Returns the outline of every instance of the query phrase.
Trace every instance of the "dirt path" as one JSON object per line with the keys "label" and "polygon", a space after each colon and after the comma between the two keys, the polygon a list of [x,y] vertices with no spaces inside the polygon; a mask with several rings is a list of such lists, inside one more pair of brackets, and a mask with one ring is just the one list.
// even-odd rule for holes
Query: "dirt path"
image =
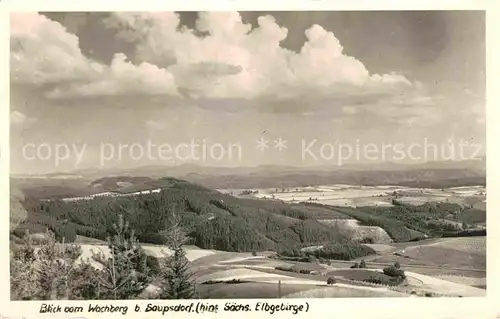
{"label": "dirt path", "polygon": [[410,272],[405,272],[408,277],[414,278],[422,282],[422,287],[418,288],[429,289],[435,292],[444,294],[453,295],[459,295],[465,297],[482,297],[486,295],[486,290],[470,286],[441,279],[416,273]]}

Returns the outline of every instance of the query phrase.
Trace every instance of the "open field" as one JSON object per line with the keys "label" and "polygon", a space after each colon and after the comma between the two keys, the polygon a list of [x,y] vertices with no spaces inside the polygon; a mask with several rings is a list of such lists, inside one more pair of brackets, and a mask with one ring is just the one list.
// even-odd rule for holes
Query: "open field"
{"label": "open field", "polygon": [[453,275],[438,275],[440,276],[436,276],[436,278],[452,282],[475,287],[482,286],[486,286],[487,282],[486,278],[483,277],[479,278],[470,277]]}
{"label": "open field", "polygon": [[451,249],[469,253],[479,254],[485,256],[486,254],[486,237],[474,237],[470,238],[464,237],[451,238],[441,239],[429,245],[430,246]]}
{"label": "open field", "polygon": [[[200,285],[196,286],[199,293],[200,298],[205,299],[248,299],[277,298],[279,293],[277,285],[273,283],[253,282],[246,282],[235,284],[221,283]],[[317,288],[315,285],[288,284],[281,287],[281,291],[282,295],[287,295],[312,289]]]}
{"label": "open field", "polygon": [[361,186],[340,184],[289,188],[272,188],[239,190],[231,189],[231,193],[235,196],[252,197],[261,199],[268,202],[279,201],[290,203],[307,203],[305,205],[327,208],[332,212],[330,215],[323,213],[315,218],[321,223],[332,227],[339,233],[355,241],[362,241],[379,244],[388,244],[392,242],[405,242],[437,235],[438,237],[447,232],[452,233],[457,231],[485,229],[486,216],[485,209],[486,191],[484,186],[475,186],[457,187],[442,189],[418,188],[385,185],[381,186]]}
{"label": "open field", "polygon": [[[191,262],[199,298],[276,298],[280,290],[282,298],[297,298],[376,297],[409,297],[415,294],[421,295],[430,294],[437,296],[483,296],[487,290],[476,287],[486,285],[485,266],[481,259],[485,259],[485,238],[477,237],[457,238],[431,239],[422,242],[390,244],[366,244],[376,249],[376,255],[367,258],[367,269],[350,269],[353,262],[341,261],[330,261],[330,263],[285,261],[269,257],[273,252],[258,252],[256,256],[249,253],[228,252],[200,249],[194,246],[186,246],[187,257]],[[374,285],[363,281],[375,277],[390,281],[390,277],[381,273],[382,268],[398,260],[408,277],[404,284],[387,286]],[[81,258],[91,258],[91,250],[107,252],[107,247],[101,242],[81,245],[84,253]],[[147,244],[143,246],[148,255],[161,256],[161,252],[169,252],[164,246]],[[152,283],[145,294],[154,295],[158,289],[158,283]],[[328,277],[336,278],[333,285],[326,285]],[[87,237],[79,237],[79,241],[88,241]],[[403,254],[398,256],[393,253]]]}
{"label": "open field", "polygon": [[399,262],[411,265],[438,266],[454,268],[462,268],[485,269],[486,263],[486,259],[484,255],[464,253],[457,250],[447,249],[429,246],[425,246],[421,247],[414,247],[406,249],[401,255],[384,255],[378,258],[370,259],[374,262],[389,263]]}
{"label": "open field", "polygon": [[457,268],[486,269],[486,237],[458,237],[456,238],[449,238],[435,239],[431,240],[427,243],[414,243],[410,245],[394,245],[395,249],[392,254],[383,254],[370,260],[374,262],[389,263],[393,263],[397,261],[403,264],[414,265],[440,266],[444,267]]}
{"label": "open field", "polygon": [[372,287],[367,284],[340,282],[330,286],[326,285],[328,266],[309,263],[310,269],[323,269],[323,275],[318,272],[314,275],[303,274],[296,272],[276,270],[273,266],[279,265],[304,270],[307,263],[269,262],[266,258],[248,258],[248,264],[244,264],[244,260],[234,261],[229,260],[211,265],[205,265],[203,276],[195,276],[200,293],[200,297],[204,299],[207,294],[212,298],[253,298],[273,298],[278,296],[278,283],[281,283],[281,296],[293,298],[294,294],[325,287],[332,289],[330,295],[333,293],[332,297],[399,296],[404,295],[381,287]]}
{"label": "open field", "polygon": [[[476,287],[486,285],[485,270],[475,270],[479,265],[476,260],[467,259],[463,262],[457,262],[449,267],[432,254],[434,248],[449,245],[449,241],[459,241],[466,244],[469,239],[472,243],[463,247],[472,247],[483,239],[470,238],[454,238],[439,240],[429,240],[422,245],[410,245],[406,248],[389,245],[378,245],[376,260],[367,261],[367,269],[350,269],[353,262],[333,261],[327,265],[315,262],[311,263],[279,260],[266,257],[269,253],[256,256],[246,253],[231,253],[215,251],[208,255],[193,259],[193,268],[200,298],[276,298],[278,293],[278,283],[281,283],[281,298],[307,298],[364,297],[409,297],[415,294],[422,296],[427,293],[436,296],[485,296],[486,290]],[[382,269],[395,261],[393,252],[413,250],[417,252],[428,250],[419,261],[427,265],[412,265],[413,260],[402,257],[400,263],[407,276],[405,284],[393,286],[380,286],[367,283],[362,280],[377,277],[388,277],[381,273]],[[326,280],[330,277],[335,278],[336,284],[326,286]],[[300,273],[301,269],[311,273]],[[190,254],[195,257],[195,249]],[[441,258],[450,258],[443,254]],[[460,265],[466,267],[461,270]],[[429,259],[437,259],[435,262]],[[381,261],[385,262],[382,266]]]}
{"label": "open field", "polygon": [[410,272],[405,272],[409,278],[413,278],[419,281],[417,285],[418,289],[423,289],[434,292],[434,293],[450,295],[456,295],[465,297],[486,296],[486,290],[474,287],[437,278],[416,273]]}
{"label": "open field", "polygon": [[[250,196],[265,199],[276,199],[288,202],[315,202],[327,205],[336,206],[362,207],[365,206],[377,206],[381,207],[392,206],[392,200],[396,199],[406,204],[419,205],[430,202],[439,202],[475,205],[480,208],[484,207],[483,203],[486,198],[486,188],[483,186],[475,186],[457,187],[442,189],[416,188],[386,185],[382,186],[359,186],[339,184],[335,185],[329,185],[275,189],[277,188],[256,189],[252,189]],[[229,190],[218,190],[225,193],[231,193],[236,196],[250,190],[238,189],[231,189]]]}
{"label": "open field", "polygon": [[286,298],[347,298],[370,297],[411,297],[407,294],[380,288],[379,289],[373,288],[374,289],[361,288],[349,286],[342,286],[339,284],[328,287],[318,288],[317,289],[303,290],[299,292],[290,294],[283,297]]}
{"label": "open field", "polygon": [[[133,221],[147,254],[159,258],[169,254],[169,250],[160,244],[163,219],[157,216],[159,206],[167,211],[175,204],[180,207],[196,238],[191,244],[185,247],[192,269],[200,298],[274,298],[281,291],[281,298],[317,297],[394,297],[431,294],[438,296],[483,296],[485,291],[486,279],[486,237],[460,237],[438,238],[447,233],[449,225],[453,236],[453,229],[477,227],[477,223],[485,223],[485,211],[462,208],[451,203],[472,205],[485,202],[484,187],[468,187],[444,189],[423,189],[395,186],[367,186],[333,185],[284,189],[228,190],[234,197],[181,181],[166,179],[161,181],[167,191],[109,198],[102,196],[85,201],[69,201],[59,205],[49,202],[30,202],[31,208],[40,210],[30,216],[33,226],[45,223],[64,234],[66,225],[74,227],[76,234],[75,243],[81,245],[83,253],[78,260],[89,260],[96,267],[101,266],[91,260],[93,252],[102,252],[105,256],[109,255],[106,242],[94,238],[104,238],[105,224],[111,222],[116,209],[127,205],[133,213],[126,217]],[[399,263],[407,275],[405,282],[396,281],[381,269]],[[160,285],[156,277],[146,292],[153,295]],[[352,264],[365,261],[366,269],[351,269]],[[149,208],[134,211],[135,204]],[[327,286],[329,277],[335,281]],[[427,204],[433,201],[444,204]],[[123,187],[131,187],[119,181]]]}

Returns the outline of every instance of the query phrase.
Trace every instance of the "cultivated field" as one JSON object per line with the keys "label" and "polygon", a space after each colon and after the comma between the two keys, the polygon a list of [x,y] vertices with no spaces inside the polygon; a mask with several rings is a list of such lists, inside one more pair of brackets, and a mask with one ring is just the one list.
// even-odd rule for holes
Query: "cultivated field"
{"label": "cultivated field", "polygon": [[[435,296],[484,296],[486,292],[485,261],[485,237],[454,238],[435,239],[412,243],[366,244],[376,250],[376,255],[365,257],[367,269],[350,269],[354,261],[302,262],[275,259],[272,252],[258,252],[256,256],[250,253],[229,252],[200,249],[194,246],[186,246],[187,257],[191,262],[199,298],[325,298],[348,297],[405,297],[430,295]],[[382,269],[398,260],[408,279],[402,284],[391,286],[367,283],[366,280],[376,276],[388,277],[382,273]],[[93,251],[108,254],[107,246],[102,242],[94,241],[91,245],[86,237],[79,237],[78,241],[82,247],[83,253],[79,260],[91,259]],[[169,254],[169,250],[160,245],[143,245],[148,255],[162,257]],[[152,283],[142,297],[151,297],[158,292],[158,283]],[[328,285],[327,278],[335,278],[335,283]]]}
{"label": "cultivated field", "polygon": [[435,239],[425,243],[399,244],[394,246],[395,250],[388,250],[384,253],[370,260],[374,262],[387,263],[392,263],[397,261],[403,264],[425,266],[437,266],[455,268],[486,270],[486,237],[482,237],[464,237]]}
{"label": "cultivated field", "polygon": [[314,202],[334,206],[360,207],[367,206],[377,206],[381,207],[392,206],[392,200],[395,199],[407,204],[420,205],[429,202],[443,202],[474,205],[481,208],[485,206],[484,202],[486,199],[486,188],[483,186],[476,186],[456,187],[444,189],[413,188],[407,187],[384,185],[386,186],[360,186],[339,184],[337,185],[328,185],[279,189],[273,188],[245,190],[241,189],[218,190],[225,193],[231,193],[236,196],[251,196],[264,199],[276,199],[288,202]]}
{"label": "cultivated field", "polygon": [[[485,204],[485,187],[464,187],[444,189],[422,189],[394,186],[371,186],[328,185],[324,186],[282,189],[221,190],[237,197],[288,202],[307,202],[338,206],[366,207],[355,211],[344,207],[328,209],[313,205],[290,205],[299,208],[295,211],[291,209],[285,212],[295,213],[306,206],[313,221],[307,225],[313,225],[317,221],[350,240],[371,247],[375,252],[350,261],[319,259],[289,259],[283,260],[271,251],[246,252],[230,252],[211,249],[201,249],[195,246],[185,246],[187,257],[191,263],[197,288],[198,298],[294,298],[379,297],[444,296],[484,296],[486,283],[486,237],[433,238],[412,242],[394,239],[394,224],[375,224],[383,227],[363,225],[360,221],[365,217],[349,213],[354,211],[366,214],[383,214],[388,209],[370,210],[367,206],[390,207],[395,200],[409,204],[418,205],[434,201],[466,204],[470,206]],[[93,253],[101,253],[109,257],[108,247],[104,241],[78,236],[75,242],[82,247],[83,252],[79,260],[87,260],[100,269],[100,264],[92,261]],[[404,282],[395,285],[382,269],[390,266],[398,261],[407,277]],[[160,258],[171,254],[165,246],[144,244],[146,254]],[[294,217],[277,214],[278,210],[268,214],[280,222],[285,221],[291,225],[300,221],[300,214]],[[312,246],[302,245],[303,252],[313,252],[328,244],[323,241]],[[159,282],[153,282],[142,297],[147,297],[157,293]],[[366,262],[367,269],[352,269],[353,263]],[[399,230],[410,230],[408,225],[400,223]],[[450,224],[457,221],[442,220]],[[471,216],[479,213],[473,210]]]}
{"label": "cultivated field", "polygon": [[479,254],[485,257],[486,253],[486,237],[474,237],[470,238],[464,237],[459,237],[455,238],[448,238],[439,240],[434,243],[429,245],[429,246],[442,248],[456,250],[467,253]]}
{"label": "cultivated field", "polygon": [[[393,245],[369,245],[378,249],[374,260],[367,258],[367,269],[350,269],[353,262],[343,261],[332,261],[327,264],[316,262],[311,263],[279,260],[271,257],[271,252],[260,253],[256,256],[246,253],[232,253],[213,251],[203,256],[194,248],[187,250],[193,261],[194,278],[196,282],[200,298],[275,298],[280,294],[281,298],[324,298],[347,297],[405,297],[430,295],[435,296],[484,296],[487,290],[476,287],[484,287],[486,283],[485,270],[473,268],[481,266],[476,260],[466,259],[469,265],[464,263],[450,266],[445,266],[446,262],[440,261],[439,257],[434,255],[422,255],[418,261],[426,263],[425,267],[421,265],[412,266],[411,263],[417,261],[401,257],[401,266],[408,277],[404,284],[393,286],[372,284],[362,281],[375,275],[383,277],[382,268],[395,261],[393,252],[408,251],[420,252],[429,249],[445,247],[455,241],[463,243],[462,248],[480,245],[481,239],[469,237],[470,238],[453,238],[429,242],[423,245],[415,245],[406,249]],[[330,277],[335,279],[335,283],[327,286],[327,281]],[[148,290],[153,294],[156,288],[154,284]],[[436,259],[432,263],[425,258]],[[440,258],[447,258],[445,254]]]}
{"label": "cultivated field", "polygon": [[[362,226],[358,220],[326,216],[318,222],[338,229],[353,240],[371,236],[378,244],[365,244],[375,250],[375,254],[349,262],[333,260],[327,264],[316,262],[309,263],[269,258],[273,252],[259,252],[256,257],[249,253],[228,252],[200,249],[193,246],[186,247],[188,258],[192,263],[199,298],[276,298],[297,298],[312,297],[316,298],[347,297],[409,297],[417,295],[450,296],[483,296],[487,290],[476,287],[486,287],[486,237],[440,238],[408,243],[395,243],[383,228],[372,226]],[[431,201],[460,203],[483,202],[485,197],[485,188],[475,187],[453,188],[443,190],[419,189],[391,186],[369,187],[342,185],[334,185],[291,189],[266,189],[252,190],[240,195],[244,190],[229,190],[223,191],[241,197],[256,197],[262,199],[275,199],[292,202],[308,201],[341,206],[342,200],[348,206],[390,206],[395,198],[406,203],[420,204]],[[374,276],[380,276],[383,268],[398,261],[408,277],[404,285],[390,286],[371,284],[364,281]],[[82,259],[91,257],[91,251],[101,250],[106,254],[107,248],[103,242],[84,243]],[[144,245],[146,253],[160,258],[169,251],[164,246]],[[362,259],[366,261],[368,269],[361,271],[349,267]],[[158,287],[153,283],[148,289],[148,293],[154,294]],[[304,247],[303,251],[313,251],[323,246]],[[326,285],[329,277],[335,278],[335,284]]]}
{"label": "cultivated field", "polygon": [[369,297],[410,297],[409,294],[392,291],[388,289],[381,288],[358,287],[347,285],[337,284],[330,287],[326,287],[302,291],[284,296],[284,298],[346,298]]}

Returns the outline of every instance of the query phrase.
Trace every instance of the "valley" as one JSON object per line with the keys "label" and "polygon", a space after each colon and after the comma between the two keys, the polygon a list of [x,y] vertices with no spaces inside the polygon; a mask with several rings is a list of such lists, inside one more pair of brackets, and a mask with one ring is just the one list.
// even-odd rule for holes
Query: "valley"
{"label": "valley", "polygon": [[[73,185],[80,182],[83,187],[73,189],[74,196],[40,197],[48,191],[38,179],[31,187],[18,188],[12,206],[11,215],[23,213],[25,217],[11,232],[11,243],[15,245],[26,230],[36,234],[49,227],[58,237],[82,246],[81,260],[90,260],[94,252],[110,253],[104,241],[119,213],[132,225],[147,255],[158,259],[170,252],[163,244],[162,231],[166,228],[173,210],[179,214],[191,240],[185,250],[193,271],[198,298],[259,298],[463,296],[483,296],[486,292],[486,191],[484,186],[453,187],[438,189],[388,185],[366,186],[338,184],[298,187],[212,189],[175,178],[139,178],[122,176],[88,182],[72,181]],[[383,270],[396,263],[407,273],[404,282],[396,283]],[[154,282],[142,293],[141,298],[153,298],[160,284]],[[364,269],[352,268],[361,261]]]}

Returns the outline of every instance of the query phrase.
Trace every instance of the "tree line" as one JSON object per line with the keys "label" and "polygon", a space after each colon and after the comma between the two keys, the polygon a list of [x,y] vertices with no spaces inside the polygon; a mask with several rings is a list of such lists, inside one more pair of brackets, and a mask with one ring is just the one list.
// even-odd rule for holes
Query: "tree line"
{"label": "tree line", "polygon": [[282,246],[314,245],[332,242],[346,243],[350,241],[336,230],[320,223],[315,219],[319,214],[326,215],[332,210],[302,205],[291,205],[283,203],[240,199],[186,183],[180,182],[158,193],[114,198],[100,198],[71,202],[65,202],[60,200],[42,201],[36,198],[27,198],[24,203],[28,218],[13,233],[19,237],[23,235],[26,229],[37,233],[49,227],[59,241],[63,238],[69,243],[74,241],[78,235],[102,240],[106,240],[106,234],[113,231],[113,226],[117,221],[120,214],[134,225],[137,238],[141,243],[162,244],[164,240],[162,234],[171,220],[171,211],[174,206],[181,211],[180,224],[190,237],[188,244],[195,244],[201,248],[234,251],[274,250]]}

